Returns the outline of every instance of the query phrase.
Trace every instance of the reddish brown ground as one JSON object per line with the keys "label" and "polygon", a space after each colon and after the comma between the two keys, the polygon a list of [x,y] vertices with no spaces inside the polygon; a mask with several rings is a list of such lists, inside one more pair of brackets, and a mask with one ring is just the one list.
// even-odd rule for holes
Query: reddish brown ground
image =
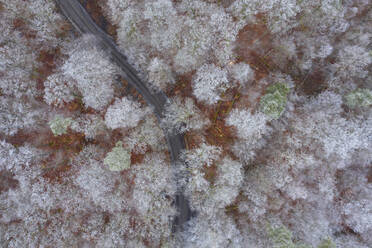
{"label": "reddish brown ground", "polygon": [[[38,63],[38,67],[34,69],[34,71],[32,75],[31,74],[31,79],[36,80],[37,84],[37,90],[41,91],[42,93],[44,90],[44,82],[54,71],[61,55],[60,50],[59,48],[56,48],[49,51],[45,50],[41,50],[37,59]],[[38,100],[42,101],[42,97]]]}
{"label": "reddish brown ground", "polygon": [[80,0],[80,1],[87,10],[95,22],[109,34],[112,36],[116,39],[117,37],[117,33],[116,31],[117,27],[108,22],[104,12],[103,7],[105,5],[105,1],[87,0]]}
{"label": "reddish brown ground", "polygon": [[31,39],[35,39],[36,37],[36,31],[33,30],[29,28],[25,22],[22,18],[17,18],[13,20],[13,25],[14,29],[20,32],[22,36],[26,38],[27,40]]}
{"label": "reddish brown ground", "polygon": [[[0,138],[12,144],[16,147],[21,146],[27,143],[46,152],[48,155],[40,165],[43,170],[43,177],[49,180],[53,183],[61,183],[66,175],[67,177],[71,167],[69,161],[74,157],[89,143],[96,144],[109,151],[122,136],[116,132],[109,133],[110,139],[107,139],[107,135],[103,135],[101,139],[87,141],[82,133],[73,132],[70,128],[67,134],[58,136],[54,136],[45,122],[42,127],[39,125],[37,130],[20,130],[16,135],[8,136],[0,133]],[[30,75],[30,79],[37,81],[37,91],[40,93],[36,103],[41,108],[46,108],[43,98],[44,82],[48,76],[55,72],[56,69],[66,57],[61,51],[59,47],[52,48],[48,50],[42,49],[36,42],[37,32],[31,29],[25,21],[21,18],[15,18],[12,23],[15,30],[19,31],[27,41],[31,47],[35,47],[35,51],[38,55],[36,60],[35,67]],[[81,97],[77,96],[75,100],[58,109],[58,111],[64,113],[68,116],[72,114],[76,115],[89,113],[92,114],[98,114],[93,109],[84,107]],[[104,18],[98,18],[101,10],[99,6],[93,1],[88,1],[87,8],[92,12],[92,16],[97,20],[99,24],[103,24]],[[56,35],[61,38],[65,37],[72,29],[71,25],[64,20],[57,24],[59,28]],[[138,155],[134,155],[133,160],[138,163],[142,158]],[[6,179],[6,175],[1,172],[0,177]],[[7,179],[12,186],[11,181]]]}
{"label": "reddish brown ground", "polygon": [[33,144],[38,148],[43,150],[49,153],[49,156],[42,162],[41,166],[44,170],[43,177],[49,180],[50,182],[55,183],[55,182],[62,183],[63,179],[71,168],[69,161],[81,151],[86,144],[85,138],[83,134],[74,132],[73,133],[70,129],[66,135],[55,136],[49,131],[43,134],[39,134],[39,137],[33,140],[30,140],[31,143],[40,142],[39,144]]}
{"label": "reddish brown ground", "polygon": [[[235,138],[235,130],[225,124],[225,119],[234,107],[245,107],[254,106],[255,103],[241,96],[238,88],[230,89],[222,96],[222,100],[212,107],[197,102],[192,93],[192,81],[195,71],[178,77],[176,85],[166,92],[169,97],[179,96],[192,98],[203,114],[209,118],[210,124],[202,133],[190,132],[184,135],[188,150],[197,147],[205,140],[209,144],[221,147],[224,155],[234,156],[230,150]],[[22,145],[27,142],[50,153],[42,165],[45,171],[44,176],[52,181],[60,182],[72,167],[67,162],[79,153],[84,146],[90,143],[98,145],[108,151],[115,146],[116,142],[122,139],[125,134],[118,132],[110,132],[102,136],[102,139],[91,140],[87,141],[83,134],[70,131],[65,135],[55,137],[46,126],[44,130],[37,133],[20,132],[11,137],[5,137],[6,140],[17,146]],[[271,38],[264,24],[264,18],[260,16],[263,20],[262,24],[247,25],[239,34],[236,45],[237,60],[232,63],[247,62],[255,71],[255,80],[251,87],[257,91],[263,91],[263,87],[258,84],[259,80],[267,75],[276,68],[271,59]],[[43,84],[47,77],[52,74],[64,56],[58,47],[51,50],[39,50],[38,65],[31,77],[37,81],[37,89],[41,92],[44,88]],[[105,3],[92,0],[82,1],[94,20],[110,34],[116,36],[116,28],[106,21],[102,7]],[[81,98],[77,97],[74,101],[67,104],[58,110],[77,115],[85,113],[97,114],[93,109],[84,107]],[[123,86],[116,91],[117,96],[129,95],[133,96],[145,105],[143,98],[121,78]],[[15,29],[19,30],[27,39],[34,39],[35,35],[21,19],[14,19],[13,24]],[[217,168],[215,164],[205,169],[206,178],[212,183],[215,179]],[[60,24],[60,36],[66,35],[71,30],[71,26],[66,22]],[[137,164],[143,161],[144,155],[133,153],[131,155],[132,164]],[[218,1],[219,4],[228,5],[230,1]],[[42,98],[38,99],[42,103]]]}
{"label": "reddish brown ground", "polygon": [[13,175],[12,173],[8,171],[3,170],[1,171],[0,172],[0,194],[9,190],[9,189],[16,188],[18,185],[18,181],[14,179],[13,180]]}

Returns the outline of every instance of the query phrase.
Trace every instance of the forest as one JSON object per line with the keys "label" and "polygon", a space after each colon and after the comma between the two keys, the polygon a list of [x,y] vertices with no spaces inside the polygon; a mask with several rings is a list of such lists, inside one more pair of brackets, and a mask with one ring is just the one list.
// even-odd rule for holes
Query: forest
{"label": "forest", "polygon": [[174,248],[372,248],[372,4],[369,0],[48,0],[0,0],[0,248],[35,248],[139,248],[143,247]]}

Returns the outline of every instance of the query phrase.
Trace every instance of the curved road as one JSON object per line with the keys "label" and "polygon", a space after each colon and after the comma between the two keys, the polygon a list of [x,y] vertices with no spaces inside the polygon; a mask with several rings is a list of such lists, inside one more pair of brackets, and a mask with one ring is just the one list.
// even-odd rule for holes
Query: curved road
{"label": "curved road", "polygon": [[[139,78],[136,71],[128,62],[125,56],[120,52],[113,39],[96,24],[78,0],[55,0],[61,11],[78,31],[83,34],[92,34],[98,39],[99,43],[109,54],[112,60],[121,68],[124,73],[123,76],[129,84],[135,88],[143,97],[149,106],[153,106],[155,114],[159,120],[161,119],[165,104],[168,100],[166,96],[163,92],[156,93],[152,93],[144,83]],[[187,200],[182,193],[182,189],[178,189],[178,192],[175,197],[175,203],[178,210],[178,213],[173,224],[173,231],[175,232],[182,229],[183,224],[189,220],[191,216],[191,211]],[[165,135],[170,153],[173,166],[176,166],[177,162],[180,161],[180,154],[183,149],[185,149],[184,136],[181,134],[175,134],[171,133],[166,130],[163,130]]]}

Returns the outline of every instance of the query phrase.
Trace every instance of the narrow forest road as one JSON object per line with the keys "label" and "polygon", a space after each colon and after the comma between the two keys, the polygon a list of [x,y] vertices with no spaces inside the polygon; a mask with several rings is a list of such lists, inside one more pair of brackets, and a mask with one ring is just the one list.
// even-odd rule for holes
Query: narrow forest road
{"label": "narrow forest road", "polygon": [[[113,61],[121,68],[124,73],[123,77],[127,80],[127,82],[139,92],[145,100],[149,106],[153,106],[155,114],[159,120],[161,119],[165,104],[168,100],[165,94],[161,92],[154,94],[149,89],[139,78],[136,71],[128,62],[125,56],[120,52],[113,39],[98,26],[78,0],[56,0],[57,5],[65,16],[80,33],[85,34],[92,34],[97,38],[99,43],[108,54]],[[188,201],[184,196],[180,187],[175,197],[175,202],[178,212],[178,213],[173,224],[173,231],[175,232],[181,229],[184,223],[186,223],[191,217],[191,212]],[[171,158],[172,164],[174,167],[180,160],[180,153],[185,147],[184,136],[181,134],[175,134],[163,129],[167,142]]]}

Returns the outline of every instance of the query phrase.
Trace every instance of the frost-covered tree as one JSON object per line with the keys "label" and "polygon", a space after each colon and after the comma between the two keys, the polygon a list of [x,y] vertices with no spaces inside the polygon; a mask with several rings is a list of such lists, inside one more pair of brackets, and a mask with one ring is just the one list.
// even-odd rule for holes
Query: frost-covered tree
{"label": "frost-covered tree", "polygon": [[129,99],[126,97],[116,100],[107,110],[105,117],[105,122],[108,127],[112,129],[121,128],[131,128],[137,126],[138,122],[142,120],[148,112],[148,109],[144,108],[144,110],[139,103]]}
{"label": "frost-covered tree", "polygon": [[27,26],[31,30],[35,33],[35,37],[29,37],[36,39],[37,42],[54,45],[60,42],[56,34],[59,34],[61,26],[63,25],[63,21],[62,16],[57,13],[55,3],[54,1],[46,0],[47,1],[38,0],[30,2],[29,4],[25,6],[23,1],[19,0],[12,1],[8,1],[2,0],[1,3],[4,9],[4,13],[8,14],[8,18],[13,19],[17,18]]}
{"label": "frost-covered tree", "polygon": [[[77,243],[76,240],[74,225],[79,225],[82,216],[80,211],[86,211],[87,205],[82,201],[82,197],[74,187],[68,186],[68,180],[65,181],[65,185],[54,184],[49,183],[44,177],[44,172],[39,165],[45,158],[45,153],[28,145],[16,148],[8,144],[2,143],[0,150],[2,156],[1,167],[3,172],[4,166],[13,173],[13,178],[18,182],[17,187],[9,188],[9,190],[0,193],[0,207],[3,209],[0,221],[0,239],[2,244],[6,244],[10,247],[29,246],[46,246],[52,244],[60,246]],[[61,209],[59,212],[55,209]]]}
{"label": "frost-covered tree", "polygon": [[241,63],[234,64],[229,68],[228,68],[230,73],[234,80],[235,80],[243,87],[250,83],[254,78],[255,75],[254,72],[249,65],[241,62]]}
{"label": "frost-covered tree", "polygon": [[[371,219],[372,221],[371,210],[372,212],[371,204],[371,200],[369,199],[361,199],[361,200],[349,203],[344,206],[343,212],[346,217],[346,224],[355,231],[355,232],[360,233],[365,235],[372,230]],[[369,239],[370,240],[371,239],[367,237],[367,239]]]}
{"label": "frost-covered tree", "polygon": [[176,187],[174,183],[172,169],[169,164],[165,162],[164,157],[160,154],[155,153],[146,156],[142,164],[136,166],[132,172],[135,178],[134,181],[133,197],[131,200],[132,204],[139,216],[139,220],[144,224],[137,231],[136,235],[151,240],[153,245],[158,245],[165,242],[170,237],[172,220],[176,213],[176,211],[172,203],[172,197],[175,193]]}
{"label": "frost-covered tree", "polygon": [[251,139],[255,139],[256,141],[261,138],[264,133],[265,133],[267,128],[266,123],[268,122],[268,118],[264,114],[259,112],[253,115],[250,110],[243,110],[233,109],[226,120],[227,125],[234,126],[237,130],[237,134],[239,138],[248,140]]}
{"label": "frost-covered tree", "polygon": [[[273,192],[277,189],[281,189],[288,183],[293,179],[288,175],[288,166],[284,165],[259,165],[251,168],[248,172],[245,178],[243,188],[243,195],[247,197],[246,201],[242,201],[239,205],[239,210],[247,215],[250,220],[255,221],[262,216],[268,211],[269,207],[269,201],[268,197],[278,197]],[[279,201],[277,203],[279,206],[284,203]],[[277,208],[278,206],[273,205],[272,208]]]}
{"label": "frost-covered tree", "polygon": [[[215,161],[217,169],[216,177],[213,183],[207,180],[204,169],[208,160],[200,158],[197,164],[191,164],[195,162],[195,158],[191,157],[191,161],[187,160],[190,154],[186,157],[186,168],[184,168],[187,185],[186,186],[186,194],[191,200],[191,206],[200,213],[211,218],[216,215],[217,212],[233,202],[237,196],[243,179],[242,170],[242,166],[239,162],[235,161],[228,157],[224,157],[221,161]],[[197,154],[198,150],[195,150],[191,153]]]}
{"label": "frost-covered tree", "polygon": [[130,61],[140,68],[146,69],[150,59],[148,51],[159,53],[164,57],[173,62],[172,64],[174,71],[181,74],[189,72],[206,62],[209,55],[215,57],[220,65],[225,65],[234,59],[234,42],[242,23],[234,21],[231,15],[227,13],[223,7],[215,3],[208,3],[196,0],[188,1],[173,2],[169,0],[155,0],[144,3],[127,1],[119,3],[116,1],[109,1],[106,7],[106,11],[113,23],[118,25],[118,37],[119,45],[125,49]]}
{"label": "frost-covered tree", "polygon": [[184,164],[179,165],[179,175],[182,180],[179,182],[183,182],[192,201],[195,209],[197,205],[201,205],[205,199],[207,194],[211,187],[210,182],[206,178],[204,168],[209,167],[218,162],[220,158],[221,154],[221,150],[219,147],[208,145],[204,143],[197,148],[183,152],[182,157]]}
{"label": "frost-covered tree", "polygon": [[[35,52],[24,43],[26,42],[19,38],[19,34],[12,29],[8,35],[4,35],[3,44],[0,48],[0,69],[1,73],[0,78],[0,85],[1,93],[10,96],[18,97],[27,96],[36,96],[36,83],[34,80],[30,80],[30,76],[34,73],[34,67],[38,64],[36,60],[37,56]],[[4,24],[4,28],[10,24],[11,23]]]}
{"label": "frost-covered tree", "polygon": [[44,90],[44,99],[47,104],[52,105],[59,107],[61,107],[65,104],[70,102],[74,100],[73,90],[71,86],[72,86],[72,83],[69,84],[68,80],[63,75],[59,73],[56,73],[51,75],[45,80],[44,85],[45,89]]}
{"label": "frost-covered tree", "polygon": [[353,77],[360,78],[364,78],[368,75],[368,71],[367,66],[372,63],[372,58],[369,51],[363,47],[354,45],[356,46],[347,46],[340,50],[338,54],[338,58],[337,63],[333,65],[337,75],[338,75],[342,78],[348,78]]}
{"label": "frost-covered tree", "polygon": [[307,104],[301,108],[301,116],[296,116],[296,121],[292,124],[296,134],[292,138],[292,142],[299,147],[306,145],[318,153],[321,152],[322,156],[328,159],[328,163],[338,167],[343,167],[349,164],[354,154],[358,151],[363,151],[367,152],[371,148],[370,143],[371,128],[370,127],[370,118],[364,119],[355,118],[347,119],[341,115],[343,111],[341,106],[343,102],[341,96],[332,92],[324,92]]}
{"label": "frost-covered tree", "polygon": [[233,202],[237,196],[238,196],[243,178],[242,164],[234,160],[229,157],[225,157],[218,165],[218,174],[213,188],[214,192],[214,199],[216,206],[221,208],[227,206]]}
{"label": "frost-covered tree", "polygon": [[[79,155],[73,162],[80,167],[73,182],[82,189],[84,195],[97,206],[101,207],[103,210],[111,212],[120,211],[128,207],[128,204],[124,203],[127,186],[123,180],[119,180],[120,176],[116,171],[122,162],[127,162],[121,160],[126,159],[125,155],[107,155],[103,162],[99,157],[101,152],[98,147],[88,146],[83,149]],[[111,166],[115,166],[114,171],[111,171]],[[116,153],[119,148],[111,152],[112,153]],[[115,183],[121,183],[118,185]]]}
{"label": "frost-covered tree", "polygon": [[[180,21],[177,17],[177,12],[173,5],[173,2],[169,0],[159,0],[155,1],[150,1],[145,4],[144,16],[144,20],[149,21],[149,30],[157,30],[157,32],[151,32],[150,36],[151,41],[150,43],[156,50],[161,51],[174,48],[180,45],[179,42],[178,36],[181,29]],[[168,35],[161,35],[165,33]]]}
{"label": "frost-covered tree", "polygon": [[102,117],[92,114],[87,114],[85,115],[81,115],[73,120],[70,127],[73,130],[77,132],[84,133],[85,137],[88,139],[92,139],[97,138],[101,136],[107,136],[107,129],[108,129]]}
{"label": "frost-covered tree", "polygon": [[[256,23],[264,20],[257,19],[257,15],[264,13],[267,17],[264,22],[268,27],[271,32],[276,34],[285,32],[291,29],[302,25],[314,32],[324,33],[328,31],[330,33],[340,33],[345,31],[349,25],[347,21],[344,18],[347,8],[342,3],[337,0],[322,1],[318,0],[310,2],[306,1],[284,0],[286,1],[276,0],[271,0],[264,2],[264,3],[258,0],[251,1],[247,0],[237,0],[228,8],[232,13],[243,22],[247,23],[251,22]],[[300,21],[296,18],[299,16],[301,17]]]}
{"label": "frost-covered tree", "polygon": [[133,152],[144,154],[149,148],[153,151],[158,151],[166,149],[166,144],[164,139],[164,135],[157,122],[156,118],[151,116],[147,118],[135,128],[131,131],[127,137],[125,137],[124,142]]}
{"label": "frost-covered tree", "polygon": [[17,148],[3,140],[0,143],[0,162],[1,166],[0,170],[3,171],[5,170],[14,173],[21,172],[24,167],[28,168],[33,164],[38,162],[41,158],[42,152],[39,150],[28,145],[22,146]]}
{"label": "frost-covered tree", "polygon": [[237,248],[245,246],[242,240],[240,233],[233,220],[222,212],[215,218],[211,219],[207,219],[202,217],[196,218],[190,221],[187,229],[183,235],[183,240],[182,247],[201,247],[205,248],[210,247],[225,247],[230,248],[235,247]]}
{"label": "frost-covered tree", "polygon": [[[246,221],[257,223],[247,225],[258,232],[245,233],[248,240],[255,240],[258,247],[265,247],[265,238],[259,234],[261,228],[257,220],[268,218],[269,222],[280,223],[291,227],[296,240],[300,240],[304,243],[315,247],[323,245],[320,241],[328,236],[338,243],[338,235],[334,236],[334,230],[342,230],[344,224],[343,209],[336,201],[337,197],[345,198],[345,188],[353,189],[358,177],[361,184],[364,185],[365,176],[352,167],[351,160],[363,167],[368,166],[370,159],[369,153],[370,147],[368,139],[370,135],[368,126],[369,120],[354,116],[346,119],[343,115],[342,100],[341,96],[332,92],[325,92],[312,99],[299,98],[297,104],[302,104],[297,113],[288,114],[290,127],[275,126],[277,134],[268,139],[264,149],[260,150],[259,161],[266,161],[262,164],[252,165],[247,169],[242,189],[241,200],[238,205],[240,211],[247,219]],[[355,209],[357,209],[358,202],[366,198],[368,187],[361,186],[365,189],[361,191],[356,188],[348,193],[344,203],[340,203],[345,207],[345,203],[356,203]],[[366,233],[369,227],[364,223],[359,222],[364,229],[359,232]],[[349,172],[344,176],[335,173],[341,169]],[[310,122],[304,121],[309,116],[313,123],[310,127]],[[348,222],[358,228],[355,220]],[[349,186],[341,186],[347,180]],[[363,211],[357,210],[359,214],[363,215]],[[360,196],[356,192],[363,192]],[[297,130],[298,124],[302,127]],[[242,218],[241,223],[246,223]],[[351,177],[351,173],[356,175]],[[290,204],[296,202],[294,206]]]}
{"label": "frost-covered tree", "polygon": [[190,150],[184,151],[183,155],[183,159],[188,163],[191,168],[199,168],[206,165],[208,167],[212,165],[219,157],[221,153],[221,149],[218,147],[210,145],[203,143],[197,148]]}
{"label": "frost-covered tree", "polygon": [[234,153],[243,161],[250,161],[255,155],[255,149],[262,147],[264,143],[263,136],[269,133],[271,129],[267,125],[269,118],[263,113],[259,112],[252,114],[250,110],[243,110],[233,109],[229,115],[226,120],[226,124],[230,126],[234,126],[236,128],[237,134],[240,140],[235,143],[233,147]]}
{"label": "frost-covered tree", "polygon": [[41,123],[41,120],[45,118],[45,114],[41,109],[37,109],[33,108],[33,104],[38,105],[34,102],[25,102],[20,99],[15,98],[11,97],[0,96],[0,132],[8,135],[12,135],[16,134],[19,130],[26,129],[31,130],[35,128],[37,123]]}
{"label": "frost-covered tree", "polygon": [[[329,248],[341,247],[368,248],[372,242],[371,233],[372,190],[370,180],[372,158],[371,125],[371,53],[370,49],[372,13],[369,0],[316,0],[312,1],[290,0],[176,0],[106,0],[93,7],[94,16],[107,17],[108,33],[115,34],[120,49],[155,94],[160,88],[172,100],[165,104],[162,119],[148,114],[150,110],[128,96],[122,97],[113,83],[119,71],[92,37],[77,38],[66,18],[61,16],[53,0],[13,1],[0,0],[0,179],[0,245],[7,247],[247,247],[306,247]],[[181,233],[172,233],[172,224],[177,213],[175,195],[181,188],[195,214]],[[183,151],[176,167],[170,165],[164,132],[184,133],[187,149]]]}
{"label": "frost-covered tree", "polygon": [[275,0],[271,0],[264,3],[259,1],[237,0],[230,7],[230,11],[237,17],[242,21],[247,22],[256,22],[256,15],[260,13],[267,13],[268,17],[268,25],[270,29],[273,33],[282,32],[294,26],[295,24],[294,19],[296,14],[300,12],[300,9],[296,1],[292,0],[281,1]]}
{"label": "frost-covered tree", "polygon": [[161,122],[161,125],[169,130],[182,133],[191,130],[199,130],[203,128],[208,122],[208,120],[203,118],[199,109],[195,105],[191,98],[182,99],[178,97],[175,97],[172,102],[168,102],[165,108],[164,117]]}
{"label": "frost-covered tree", "polygon": [[165,90],[168,85],[170,84],[174,84],[175,82],[174,75],[173,77],[172,72],[169,66],[163,60],[156,58],[154,58],[150,63],[148,68],[149,80],[153,85],[159,89],[161,89]]}
{"label": "frost-covered tree", "polygon": [[204,102],[208,104],[214,104],[218,102],[221,98],[221,94],[223,94],[229,87],[229,81],[227,77],[227,71],[216,66],[212,64],[206,64],[199,68],[197,72],[193,81],[193,93],[198,100]]}
{"label": "frost-covered tree", "polygon": [[110,19],[114,24],[118,24],[122,17],[122,13],[126,10],[124,9],[128,8],[132,3],[133,5],[133,1],[129,0],[124,0],[126,1],[120,0],[108,0],[105,4],[108,10],[107,13],[108,14]]}
{"label": "frost-covered tree", "polygon": [[372,212],[370,208],[372,199],[371,196],[372,188],[368,180],[368,170],[370,170],[370,167],[365,167],[358,165],[360,166],[354,166],[349,169],[345,170],[341,173],[339,182],[340,184],[340,192],[348,191],[347,195],[343,197],[343,201],[342,212],[345,218],[345,224],[355,232],[359,234],[364,241],[371,242],[371,238],[369,234],[372,228],[370,222],[371,216],[370,212]]}
{"label": "frost-covered tree", "polygon": [[117,71],[117,69],[112,62],[109,61],[105,53],[95,46],[93,37],[86,36],[76,42],[76,44],[74,48],[70,50],[68,59],[64,64],[61,69],[64,75],[71,78],[76,81],[76,85],[83,97],[83,101],[86,107],[90,107],[97,110],[102,110],[110,102],[113,97],[114,91],[112,84],[114,75]]}

